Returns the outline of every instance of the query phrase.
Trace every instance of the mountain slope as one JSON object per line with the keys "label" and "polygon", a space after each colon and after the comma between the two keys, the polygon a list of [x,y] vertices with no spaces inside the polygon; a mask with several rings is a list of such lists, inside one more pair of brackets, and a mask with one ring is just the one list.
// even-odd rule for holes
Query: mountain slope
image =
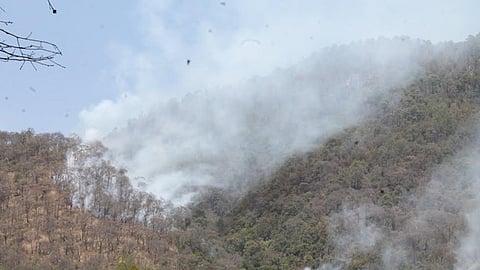
{"label": "mountain slope", "polygon": [[[231,249],[243,256],[245,269],[298,269],[308,265],[317,266],[326,262],[336,263],[352,269],[386,269],[381,260],[381,251],[373,246],[368,252],[360,248],[352,254],[338,256],[338,252],[346,251],[336,243],[339,232],[332,232],[332,221],[343,211],[368,204],[377,212],[366,216],[378,227],[389,232],[398,230],[415,214],[411,204],[407,203],[407,198],[421,192],[436,167],[472,142],[475,135],[476,117],[480,107],[480,35],[461,43],[447,43],[431,49],[433,56],[422,63],[425,70],[424,74],[399,92],[400,96],[398,103],[389,104],[388,99],[380,106],[377,116],[332,138],[324,145],[306,154],[291,158],[275,173],[267,183],[255,188],[245,196],[224,220],[228,224],[225,239]],[[420,244],[413,244],[413,248],[418,255],[411,267],[416,268],[437,266],[430,269],[452,269],[455,262],[451,246],[437,253],[432,252],[442,245],[447,246],[455,244],[455,239],[451,238],[430,246],[426,251]],[[459,220],[453,229],[462,229]],[[420,239],[414,243],[422,243],[422,235],[416,235]],[[337,230],[345,228],[333,226]],[[441,260],[442,264],[432,264]]]}
{"label": "mountain slope", "polygon": [[[477,141],[477,118],[480,108],[480,34],[463,42],[434,45],[421,41],[416,60],[419,68],[418,77],[383,95],[377,95],[367,101],[373,113],[360,123],[331,136],[323,143],[310,151],[292,156],[243,195],[216,187],[202,188],[193,204],[175,208],[147,193],[134,188],[123,169],[115,167],[103,158],[106,149],[100,144],[85,145],[76,138],[66,138],[60,134],[34,134],[31,130],[19,133],[0,132],[0,269],[302,269],[307,266],[325,269],[458,269],[458,249],[471,221],[466,219],[461,204],[468,197],[462,189],[472,188],[460,181],[469,163],[459,156]],[[386,87],[389,83],[372,77],[370,87]]]}

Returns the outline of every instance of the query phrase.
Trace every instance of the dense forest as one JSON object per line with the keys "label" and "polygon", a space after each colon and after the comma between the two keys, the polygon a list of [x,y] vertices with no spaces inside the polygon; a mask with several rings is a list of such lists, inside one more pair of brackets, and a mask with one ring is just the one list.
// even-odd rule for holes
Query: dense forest
{"label": "dense forest", "polygon": [[[416,61],[421,70],[413,80],[367,102],[374,112],[356,125],[334,134],[313,149],[291,156],[270,174],[253,183],[245,193],[234,193],[218,187],[204,187],[187,206],[176,206],[133,186],[125,170],[116,167],[103,156],[107,150],[101,143],[85,144],[77,137],[66,137],[61,134],[36,134],[32,129],[19,133],[0,131],[0,269],[305,269],[462,269],[460,248],[469,228],[464,205],[475,186],[466,173],[475,161],[478,139],[478,115],[480,108],[480,34],[458,43],[449,42],[434,45],[429,42],[405,40],[417,44]],[[386,87],[385,83],[372,81],[370,87]]]}

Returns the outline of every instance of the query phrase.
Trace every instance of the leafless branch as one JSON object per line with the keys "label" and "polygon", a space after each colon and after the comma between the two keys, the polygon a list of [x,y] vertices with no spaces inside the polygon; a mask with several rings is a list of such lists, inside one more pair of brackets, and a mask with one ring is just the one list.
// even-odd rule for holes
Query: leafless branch
{"label": "leafless branch", "polygon": [[6,21],[0,20],[0,23],[3,24],[8,25],[14,23],[11,21]]}
{"label": "leafless branch", "polygon": [[54,5],[52,5],[50,0],[48,0],[49,7],[52,11],[52,13],[56,14],[57,10],[52,6]]}
{"label": "leafless branch", "polygon": [[[36,64],[47,66],[54,66],[65,67],[54,60],[54,58],[62,54],[57,45],[50,42],[31,38],[32,32],[26,36],[17,35],[3,28],[0,28],[0,61],[8,62],[12,61],[21,63],[20,69],[22,69],[25,63],[30,63],[35,70],[36,68]],[[49,7],[55,15],[56,10],[52,4],[51,0],[47,0]],[[0,20],[0,24],[4,24],[6,27],[14,22],[10,21]],[[5,10],[0,7],[1,11],[5,12]]]}
{"label": "leafless branch", "polygon": [[10,32],[0,28],[0,39],[3,38],[0,42],[0,60],[5,62],[14,61],[20,62],[22,63],[20,68],[23,68],[24,64],[28,62],[36,69],[35,64],[46,66],[54,66],[65,67],[53,60],[55,57],[62,54],[56,45],[50,42],[31,38],[31,33],[26,36],[19,36]]}

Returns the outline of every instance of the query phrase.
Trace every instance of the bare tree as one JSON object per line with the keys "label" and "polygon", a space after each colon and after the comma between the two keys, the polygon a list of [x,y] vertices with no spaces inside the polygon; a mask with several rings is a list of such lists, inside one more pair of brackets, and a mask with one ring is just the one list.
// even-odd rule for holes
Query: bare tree
{"label": "bare tree", "polygon": [[[18,35],[6,30],[7,26],[13,23],[12,21],[0,20],[0,24],[2,24],[6,27],[0,28],[0,61],[9,62],[13,61],[21,63],[20,69],[22,69],[25,63],[30,63],[35,70],[36,68],[36,64],[47,66],[54,66],[65,67],[54,60],[54,58],[62,54],[58,47],[53,43],[46,41],[32,38],[30,33],[27,35]],[[48,5],[54,15],[57,11],[53,6],[50,0],[48,0]],[[1,7],[0,6],[1,11],[6,12]]]}

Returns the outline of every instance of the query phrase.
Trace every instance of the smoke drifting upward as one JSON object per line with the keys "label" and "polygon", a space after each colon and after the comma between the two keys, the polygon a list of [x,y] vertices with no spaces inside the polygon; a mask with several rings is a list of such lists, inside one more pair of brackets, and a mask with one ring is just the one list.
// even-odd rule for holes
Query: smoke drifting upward
{"label": "smoke drifting upward", "polygon": [[[335,257],[332,263],[322,265],[315,270],[324,270],[346,269],[354,257],[366,252],[377,253],[382,265],[381,269],[391,270],[398,269],[417,269],[420,264],[420,258],[425,258],[431,255],[443,254],[440,261],[429,261],[429,265],[435,269],[473,270],[480,269],[480,230],[478,225],[480,221],[480,172],[477,165],[480,158],[480,146],[477,142],[442,164],[432,175],[429,183],[416,194],[411,194],[401,207],[408,210],[404,214],[398,209],[386,209],[370,204],[365,204],[355,208],[346,208],[331,217],[329,235],[335,248]],[[391,222],[398,225],[391,229]]]}
{"label": "smoke drifting upward", "polygon": [[[447,256],[455,258],[456,263],[452,268],[459,270],[478,269],[480,265],[479,257],[480,253],[479,245],[480,241],[480,236],[478,228],[480,200],[479,194],[480,186],[480,173],[477,166],[480,155],[478,141],[457,155],[453,160],[446,162],[439,167],[433,175],[423,194],[410,200],[415,209],[414,215],[410,218],[405,227],[400,229],[398,233],[383,240],[384,244],[383,262],[386,269],[396,269],[400,266],[414,265],[418,256],[423,255],[417,250],[424,250],[425,254],[429,252],[445,252]],[[434,246],[439,250],[431,250],[430,246]],[[447,267],[440,262],[441,267]],[[425,246],[419,249],[418,246]],[[467,232],[464,236],[462,232]]]}
{"label": "smoke drifting upward", "polygon": [[[128,169],[131,176],[145,177],[146,188],[165,198],[185,201],[175,193],[185,187],[183,195],[203,185],[231,186],[234,182],[241,188],[246,183],[265,174],[288,155],[306,149],[320,142],[323,137],[357,122],[370,112],[366,109],[365,102],[386,90],[402,83],[418,70],[412,60],[415,50],[424,45],[406,39],[370,41],[359,44],[331,48],[310,57],[312,52],[332,43],[349,42],[370,37],[402,35],[408,33],[435,41],[464,38],[470,29],[477,25],[477,17],[468,3],[454,3],[470,13],[450,12],[448,23],[444,16],[439,16],[441,10],[453,10],[449,1],[415,3],[415,8],[409,3],[388,3],[369,1],[360,3],[305,1],[301,4],[285,1],[231,1],[222,6],[216,1],[201,3],[166,0],[162,1],[142,0],[135,11],[142,47],[128,48],[120,44],[113,44],[110,49],[114,65],[104,73],[113,77],[120,93],[118,99],[106,100],[81,112],[81,136],[88,140],[102,140],[111,150],[111,159]],[[427,17],[433,23],[442,26],[441,31],[435,31],[418,21]],[[272,72],[280,66],[284,69]]]}
{"label": "smoke drifting upward", "polygon": [[383,232],[377,225],[370,221],[375,216],[383,212],[383,209],[372,204],[367,204],[354,208],[344,207],[342,211],[334,215],[330,219],[329,235],[333,239],[337,257],[336,255],[335,261],[339,264],[335,265],[329,264],[322,265],[319,269],[341,269],[349,264],[353,256],[362,253],[370,251],[374,248],[377,243],[377,241],[383,237]]}
{"label": "smoke drifting upward", "polygon": [[478,203],[478,198],[476,198],[477,202],[476,205],[476,209],[468,213],[466,217],[468,224],[468,228],[469,232],[463,239],[460,247],[457,253],[457,258],[458,262],[455,269],[460,270],[474,270],[480,268],[480,249],[479,245],[480,241],[480,230],[478,225],[480,221],[480,203]]}
{"label": "smoke drifting upward", "polygon": [[366,109],[369,102],[412,78],[419,70],[413,60],[414,56],[425,43],[400,38],[392,40],[384,39],[326,49],[292,68],[277,71],[266,77],[252,79],[237,86],[206,90],[188,94],[179,99],[147,101],[152,104],[151,109],[134,119],[129,119],[126,127],[114,130],[101,140],[110,150],[110,159],[118,165],[126,167],[133,178],[140,177],[145,184],[146,189],[166,199],[173,200],[177,203],[185,203],[199,187],[209,185],[242,189],[250,182],[268,174],[277,164],[293,153],[304,151],[320,143],[324,137],[355,123],[373,111]]}
{"label": "smoke drifting upward", "polygon": [[478,166],[478,162],[480,159],[479,145],[477,144],[475,148],[475,152],[466,159],[462,163],[466,168],[465,180],[460,182],[462,192],[452,199],[454,201],[461,204],[461,209],[467,224],[467,234],[463,236],[459,247],[456,252],[457,263],[454,268],[457,270],[471,270],[480,268],[480,229],[479,225],[480,219],[480,172]]}

